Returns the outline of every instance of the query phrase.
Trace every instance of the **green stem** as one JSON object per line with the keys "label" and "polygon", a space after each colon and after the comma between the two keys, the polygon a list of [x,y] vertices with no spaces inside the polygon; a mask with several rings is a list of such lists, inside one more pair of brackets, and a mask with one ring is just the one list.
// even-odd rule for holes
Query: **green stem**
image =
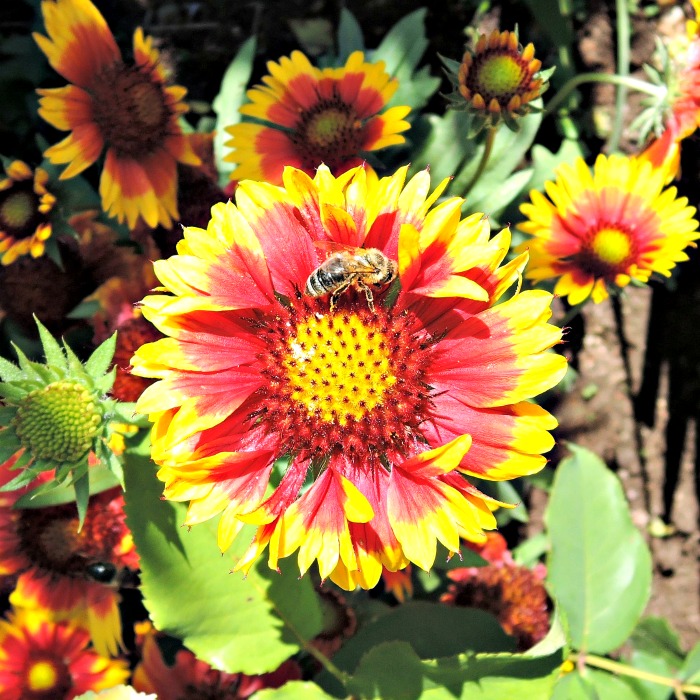
{"label": "green stem", "polygon": [[631,677],[669,687],[682,693],[687,693],[700,694],[700,686],[692,684],[684,684],[680,680],[663,676],[632,667],[622,663],[594,655],[579,653],[575,653],[571,655],[570,660],[576,664],[581,663],[593,667],[608,671],[617,675]]}
{"label": "green stem", "polygon": [[[630,20],[626,4],[627,0],[616,0],[617,38],[617,73],[622,77],[629,77],[630,65]],[[618,149],[622,134],[624,111],[628,91],[626,85],[619,85],[616,94],[615,109],[613,127],[608,142],[608,152],[613,153]]]}
{"label": "green stem", "polygon": [[484,148],[480,161],[475,172],[462,192],[461,195],[465,199],[483,173],[490,158],[498,129],[499,128],[495,126],[489,128],[485,139]]}
{"label": "green stem", "polygon": [[580,85],[588,83],[606,83],[625,86],[631,89],[657,97],[661,97],[666,91],[666,87],[654,85],[647,81],[627,76],[615,75],[599,73],[584,73],[578,75],[567,82],[552,99],[547,105],[543,112],[543,118],[554,113],[573,91],[577,89]]}

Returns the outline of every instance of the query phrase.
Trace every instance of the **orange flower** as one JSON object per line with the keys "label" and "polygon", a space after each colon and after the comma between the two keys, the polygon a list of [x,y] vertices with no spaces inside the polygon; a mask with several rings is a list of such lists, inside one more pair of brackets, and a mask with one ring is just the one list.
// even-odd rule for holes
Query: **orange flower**
{"label": "orange flower", "polygon": [[75,176],[94,163],[105,150],[106,156],[99,186],[103,209],[133,229],[140,216],[151,228],[159,224],[170,226],[173,218],[178,219],[176,162],[198,165],[199,161],[178,124],[178,117],[188,109],[181,101],[186,93],[184,88],[167,84],[167,77],[151,38],[144,36],[140,27],[134,34],[134,64],[129,65],[124,62],[113,36],[103,17],[89,0],[42,0],[42,11],[48,37],[35,33],[34,37],[54,69],[73,84],[61,88],[37,90],[41,96],[39,114],[56,129],[72,132],[64,140],[48,149],[45,154],[54,164],[69,164],[60,177],[64,179]]}

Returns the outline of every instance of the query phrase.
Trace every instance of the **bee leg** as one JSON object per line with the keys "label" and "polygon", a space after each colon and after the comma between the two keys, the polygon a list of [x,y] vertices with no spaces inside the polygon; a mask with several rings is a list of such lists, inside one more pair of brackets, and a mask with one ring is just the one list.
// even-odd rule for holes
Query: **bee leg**
{"label": "bee leg", "polygon": [[357,281],[358,286],[364,291],[368,305],[371,311],[375,313],[375,309],[373,299],[373,294],[371,290],[367,284],[360,280]]}
{"label": "bee leg", "polygon": [[341,294],[353,284],[353,279],[351,278],[335,289],[331,295],[330,300],[330,312],[333,312],[338,299]]}

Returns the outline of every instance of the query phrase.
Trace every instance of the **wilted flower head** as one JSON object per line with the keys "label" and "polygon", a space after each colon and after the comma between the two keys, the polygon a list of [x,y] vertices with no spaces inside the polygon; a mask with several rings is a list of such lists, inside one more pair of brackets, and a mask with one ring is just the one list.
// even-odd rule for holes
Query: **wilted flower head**
{"label": "wilted flower head", "polygon": [[52,235],[52,225],[49,216],[56,202],[56,197],[47,188],[49,177],[47,171],[41,168],[31,169],[24,161],[16,160],[7,163],[5,167],[5,177],[0,180],[0,265],[11,265],[19,256],[29,255],[36,259],[44,254],[46,242]]}
{"label": "wilted flower head", "polygon": [[546,636],[550,626],[549,602],[544,583],[544,569],[540,567],[534,570],[511,563],[499,563],[478,567],[467,567],[454,569],[447,573],[452,582],[441,600],[452,605],[477,608],[491,613],[497,617],[505,632],[517,638],[519,652],[530,648]]}
{"label": "wilted flower head", "polygon": [[400,133],[410,127],[404,119],[410,111],[409,106],[386,107],[399,82],[384,71],[384,62],[366,63],[362,51],[352,53],[343,67],[319,69],[313,66],[302,52],[294,51],[291,56],[267,63],[270,74],[263,78],[264,85],[256,86],[247,93],[251,102],[242,106],[239,112],[266,123],[240,123],[227,128],[232,138],[227,144],[235,149],[225,160],[238,164],[231,174],[231,180],[255,179],[281,185],[284,166],[292,166],[312,175],[323,162],[335,176],[363,163],[366,153],[405,142]]}
{"label": "wilted flower head", "polygon": [[530,43],[524,48],[519,44],[516,32],[494,30],[490,35],[481,35],[473,49],[467,49],[460,63],[443,59],[448,69],[448,73],[457,90],[450,98],[450,106],[456,109],[466,109],[473,117],[472,131],[476,133],[485,127],[496,127],[502,122],[515,131],[518,127],[517,118],[527,113],[531,107],[531,103],[546,90],[552,70],[541,72],[541,61],[534,58],[534,46]]}

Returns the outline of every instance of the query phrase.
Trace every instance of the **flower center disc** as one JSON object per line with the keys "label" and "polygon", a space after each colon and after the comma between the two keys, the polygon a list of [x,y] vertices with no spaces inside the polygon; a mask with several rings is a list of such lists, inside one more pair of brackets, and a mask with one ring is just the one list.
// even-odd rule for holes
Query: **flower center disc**
{"label": "flower center disc", "polygon": [[593,233],[585,244],[578,258],[580,266],[596,277],[609,278],[626,271],[628,266],[628,262],[635,251],[629,234],[625,231],[615,227],[603,227]]}
{"label": "flower center disc", "polygon": [[367,325],[356,315],[348,316],[346,322],[337,323],[332,315],[312,316],[298,325],[296,336],[289,339],[289,352],[284,362],[291,391],[291,398],[305,408],[310,416],[315,416],[324,422],[337,423],[344,426],[351,420],[357,421],[382,404],[387,392],[397,381],[387,352],[388,344],[384,331]]}
{"label": "flower center disc", "polygon": [[136,67],[128,67],[122,64],[116,64],[107,68],[92,87],[94,118],[105,141],[122,156],[142,158],[156,151],[162,144],[167,135],[167,129],[171,114],[162,86],[148,73]]}
{"label": "flower center disc", "polygon": [[0,192],[0,233],[4,233],[16,239],[27,238],[35,233],[36,225],[40,219],[38,213],[39,199],[34,193],[31,184],[20,183],[15,185],[8,191]]}
{"label": "flower center disc", "polygon": [[475,90],[485,96],[495,97],[500,102],[507,102],[513,94],[515,94],[521,85],[524,74],[523,68],[515,58],[508,54],[491,54],[481,60],[475,72],[474,83]]}
{"label": "flower center disc", "polygon": [[347,162],[351,158],[357,155],[362,145],[364,127],[351,106],[337,98],[322,102],[302,114],[295,130],[290,137],[302,160],[303,167],[313,169],[323,162],[332,170]]}
{"label": "flower center disc", "polygon": [[25,689],[22,697],[28,700],[51,700],[51,698],[62,698],[69,691],[72,685],[72,681],[68,670],[63,662],[42,652],[30,659],[25,671]]}
{"label": "flower center disc", "polygon": [[290,309],[265,325],[269,352],[264,356],[265,366],[263,372],[270,384],[261,393],[261,414],[271,432],[279,432],[285,450],[307,457],[319,457],[333,453],[352,453],[369,459],[388,450],[401,451],[406,442],[420,435],[419,426],[426,416],[429,405],[429,390],[423,380],[429,357],[430,339],[416,332],[420,325],[410,314],[394,315],[380,307],[371,312],[363,295],[348,292],[333,313],[328,312],[328,300],[303,298],[295,301]]}
{"label": "flower center disc", "polygon": [[15,418],[11,421],[22,445],[31,451],[37,458],[62,463],[73,463],[83,458],[92,446],[92,442],[101,428],[102,418],[97,404],[89,391],[80,384],[67,381],[53,382],[43,389],[34,390],[20,400]]}

